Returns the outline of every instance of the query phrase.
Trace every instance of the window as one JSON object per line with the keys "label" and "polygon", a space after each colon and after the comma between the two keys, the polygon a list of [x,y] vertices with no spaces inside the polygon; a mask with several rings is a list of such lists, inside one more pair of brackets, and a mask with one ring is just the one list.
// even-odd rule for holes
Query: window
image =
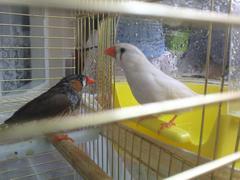
{"label": "window", "polygon": [[13,112],[24,104],[52,86],[60,79],[66,75],[75,72],[74,60],[75,42],[75,17],[72,12],[65,10],[35,8],[4,6],[0,6],[0,95],[1,99],[0,114],[0,121],[5,119],[13,113]]}

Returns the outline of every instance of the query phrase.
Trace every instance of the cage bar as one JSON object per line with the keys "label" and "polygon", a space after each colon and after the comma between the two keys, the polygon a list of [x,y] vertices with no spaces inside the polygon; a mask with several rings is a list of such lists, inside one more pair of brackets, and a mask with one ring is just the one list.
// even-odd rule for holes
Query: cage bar
{"label": "cage bar", "polygon": [[[26,124],[21,127],[9,127],[0,131],[0,146],[4,146],[12,140],[20,141],[47,133],[66,130],[74,130],[78,133],[86,132],[90,137],[80,141],[77,137],[74,143],[66,141],[60,143],[52,142],[47,144],[51,147],[48,152],[34,154],[32,149],[24,148],[23,153],[19,154],[21,147],[4,160],[0,160],[0,174],[8,179],[80,179],[84,178],[89,179],[147,179],[180,178],[187,174],[186,178],[215,179],[239,179],[240,175],[238,170],[239,132],[239,118],[223,119],[230,116],[225,111],[226,102],[240,99],[239,91],[223,93],[228,85],[226,77],[230,56],[229,51],[233,44],[233,28],[240,26],[239,15],[232,13],[232,1],[227,2],[227,11],[223,13],[217,9],[217,1],[211,0],[208,10],[199,10],[191,8],[175,7],[151,1],[96,1],[92,0],[84,1],[79,0],[59,1],[30,1],[0,0],[0,2],[8,5],[11,10],[0,9],[0,17],[29,18],[22,24],[14,21],[0,22],[1,29],[10,28],[9,32],[0,33],[1,51],[8,52],[0,56],[0,107],[0,121],[5,120],[21,106],[41,93],[46,91],[60,79],[70,73],[91,75],[97,80],[97,84],[84,90],[81,94],[82,98],[81,107],[78,115],[64,119],[57,118],[46,121]],[[111,111],[117,106],[117,84],[125,79],[119,76],[118,68],[110,58],[104,55],[104,49],[113,45],[116,41],[119,17],[125,15],[145,20],[149,23],[153,19],[174,29],[178,29],[178,22],[183,27],[202,27],[207,29],[206,38],[205,75],[198,78],[181,76],[179,80],[200,83],[205,97],[200,97],[126,108]],[[137,127],[133,126],[134,121],[123,121],[153,114],[166,113],[192,108],[203,105],[200,124],[199,141],[192,153],[186,145],[182,145],[178,142],[166,141],[165,134],[157,134],[143,126]],[[215,25],[221,27],[224,31],[223,61],[220,67],[220,80],[210,79]],[[217,104],[216,119],[213,126],[211,136],[213,136],[210,155],[206,155],[204,140],[207,124],[206,116],[209,105]],[[221,130],[224,125],[237,128],[232,151],[223,152],[222,145]],[[11,8],[11,4],[26,5],[26,12],[21,12]],[[1,74],[12,74],[19,72],[26,75],[21,77],[15,76],[7,78]],[[216,86],[218,94],[209,95],[212,85]],[[24,131],[29,127],[37,131],[28,133]],[[2,84],[7,87],[15,83],[15,88],[1,88]],[[19,33],[16,29],[25,29],[26,33]],[[6,67],[1,65],[7,62],[11,65]],[[92,107],[86,107],[86,102],[90,103]],[[172,35],[166,30],[165,35]],[[170,20],[175,23],[172,28]],[[44,126],[43,133],[39,130]],[[23,136],[21,140],[15,138]],[[21,167],[15,164],[22,163]],[[99,128],[101,132],[94,131]],[[202,171],[196,172],[196,168]],[[189,36],[186,41],[190,41]],[[134,8],[125,8],[130,6]]]}

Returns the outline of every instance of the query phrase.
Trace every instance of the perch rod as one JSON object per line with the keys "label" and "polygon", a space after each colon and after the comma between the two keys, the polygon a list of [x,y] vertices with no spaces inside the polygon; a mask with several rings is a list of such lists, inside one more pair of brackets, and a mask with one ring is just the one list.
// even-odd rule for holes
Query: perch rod
{"label": "perch rod", "polygon": [[113,110],[103,111],[105,112],[91,113],[84,116],[80,114],[72,116],[58,117],[49,119],[45,119],[40,121],[33,121],[17,125],[13,125],[5,128],[2,128],[0,132],[0,142],[15,139],[23,139],[27,138],[41,135],[54,132],[58,132],[66,130],[73,130],[78,128],[87,127],[110,123],[117,122],[128,119],[131,119],[154,114],[160,114],[173,112],[203,105],[207,105],[222,102],[240,99],[240,90],[235,92],[231,92],[211,94],[204,96],[198,96],[169,101],[152,103],[130,107]]}
{"label": "perch rod", "polygon": [[90,159],[90,157],[84,153],[81,149],[76,146],[73,142],[66,140],[60,142],[56,142],[52,140],[54,136],[55,135],[48,135],[48,138],[55,147],[61,154],[72,166],[84,179],[89,180],[99,179],[104,180],[109,180],[113,179],[111,178],[104,172],[101,169],[98,165],[96,165],[94,161]]}
{"label": "perch rod", "polygon": [[16,5],[38,6],[43,7],[64,8],[76,10],[83,10],[99,12],[121,13],[122,14],[137,15],[155,17],[161,17],[173,19],[178,19],[199,22],[210,22],[214,23],[227,24],[240,25],[240,16],[234,15],[215,12],[211,12],[207,10],[200,10],[189,8],[176,7],[155,3],[144,2],[136,1],[124,1],[102,0],[70,0],[66,1],[62,0],[28,0],[0,0],[0,4]]}

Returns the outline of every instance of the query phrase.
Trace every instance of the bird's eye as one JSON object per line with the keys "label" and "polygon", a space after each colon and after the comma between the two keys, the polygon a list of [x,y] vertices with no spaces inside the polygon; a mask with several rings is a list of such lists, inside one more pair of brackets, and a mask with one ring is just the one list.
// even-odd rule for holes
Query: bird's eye
{"label": "bird's eye", "polygon": [[125,48],[120,48],[120,53],[122,54],[127,50]]}

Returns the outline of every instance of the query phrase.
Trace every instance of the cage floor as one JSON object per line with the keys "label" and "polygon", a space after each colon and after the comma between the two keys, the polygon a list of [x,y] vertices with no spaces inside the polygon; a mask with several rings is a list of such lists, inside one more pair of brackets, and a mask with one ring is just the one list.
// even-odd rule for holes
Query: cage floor
{"label": "cage floor", "polygon": [[14,158],[3,161],[0,162],[0,179],[3,180],[18,180],[22,179],[27,180],[43,180],[47,179],[68,180],[74,179],[75,173],[74,169],[70,166],[66,160],[56,151],[52,151],[38,154],[33,156],[28,156],[21,158]]}

